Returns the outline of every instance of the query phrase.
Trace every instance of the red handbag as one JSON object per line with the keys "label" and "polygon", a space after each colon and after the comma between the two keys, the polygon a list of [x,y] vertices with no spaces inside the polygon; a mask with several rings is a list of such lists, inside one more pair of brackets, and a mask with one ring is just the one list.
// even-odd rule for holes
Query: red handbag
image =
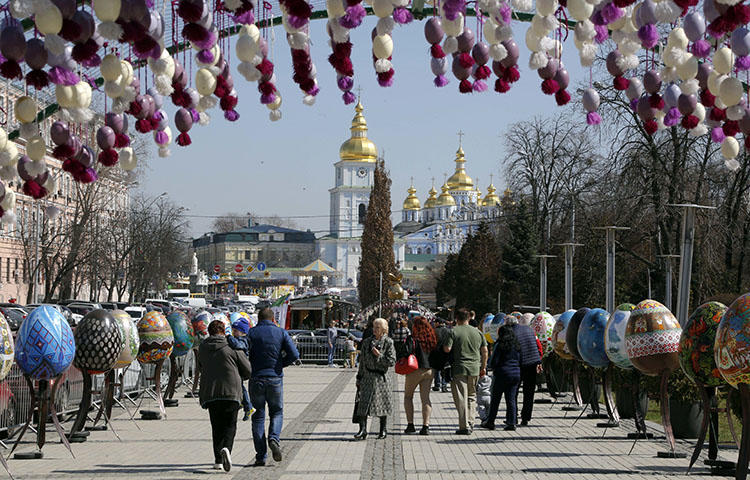
{"label": "red handbag", "polygon": [[[418,363],[416,356],[411,352],[410,354],[398,360],[395,365],[395,371],[397,374],[406,375],[415,371],[419,368]],[[414,350],[414,340],[412,339],[412,351]]]}

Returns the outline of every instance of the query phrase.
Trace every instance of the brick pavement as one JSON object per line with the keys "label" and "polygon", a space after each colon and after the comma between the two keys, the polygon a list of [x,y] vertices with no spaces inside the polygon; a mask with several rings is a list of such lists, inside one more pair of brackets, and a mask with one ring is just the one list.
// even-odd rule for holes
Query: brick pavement
{"label": "brick pavement", "polygon": [[[544,479],[565,480],[709,478],[701,461],[689,477],[685,475],[687,459],[656,459],[655,452],[666,447],[663,439],[639,441],[629,456],[633,442],[624,437],[633,424],[625,421],[622,427],[605,431],[595,426],[597,421],[583,418],[573,426],[576,412],[564,413],[561,405],[536,405],[532,425],[513,432],[476,430],[471,437],[458,437],[453,434],[457,420],[450,393],[432,393],[433,415],[430,436],[401,435],[405,422],[402,405],[403,378],[399,376],[396,389],[396,413],[389,421],[391,434],[384,442],[371,436],[364,442],[350,441],[357,427],[350,422],[356,384],[353,370],[318,367],[296,367],[288,369],[285,379],[285,425],[282,435],[283,462],[276,464],[270,458],[268,467],[246,467],[254,458],[249,422],[240,422],[233,455],[235,467],[231,473],[234,479],[279,479],[284,480],[333,479],[338,480],[385,479],[427,480],[442,479]],[[90,479],[157,478],[161,480],[203,478],[208,475],[229,478],[225,473],[211,470],[212,455],[208,414],[192,399],[181,398],[183,389],[178,394],[181,406],[168,409],[167,420],[131,422],[122,414],[112,422],[123,441],[119,441],[111,432],[92,432],[88,442],[73,445],[75,459],[61,446],[53,429],[48,430],[45,458],[40,460],[9,460],[11,469],[17,479]],[[27,434],[18,451],[32,451],[33,435]],[[691,448],[690,442],[679,442],[679,449],[686,452]],[[417,394],[415,395],[416,418],[420,418]],[[376,420],[370,424],[370,433],[377,432]],[[726,456],[736,456],[736,452],[729,451]]]}

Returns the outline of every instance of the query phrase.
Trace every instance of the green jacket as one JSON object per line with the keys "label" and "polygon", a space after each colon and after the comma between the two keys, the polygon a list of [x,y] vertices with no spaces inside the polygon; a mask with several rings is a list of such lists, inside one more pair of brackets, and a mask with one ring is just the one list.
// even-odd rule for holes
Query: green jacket
{"label": "green jacket", "polygon": [[218,400],[226,400],[235,401],[239,404],[242,398],[242,380],[250,378],[251,374],[251,367],[247,356],[241,351],[231,349],[224,335],[215,335],[203,340],[199,348],[199,359],[201,371],[200,386],[200,403],[203,408],[207,408],[210,402]]}

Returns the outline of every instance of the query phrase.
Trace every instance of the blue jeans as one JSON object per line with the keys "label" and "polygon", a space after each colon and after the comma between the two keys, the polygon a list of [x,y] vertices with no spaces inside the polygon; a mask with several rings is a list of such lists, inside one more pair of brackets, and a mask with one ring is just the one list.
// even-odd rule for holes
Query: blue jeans
{"label": "blue jeans", "polygon": [[328,348],[328,366],[333,365],[334,355],[335,346],[333,345],[329,345]]}
{"label": "blue jeans", "polygon": [[256,410],[252,417],[252,428],[253,440],[256,453],[256,460],[265,461],[267,453],[267,441],[265,429],[265,419],[266,403],[268,406],[270,422],[269,423],[268,440],[279,442],[279,437],[282,429],[283,419],[283,377],[259,377],[250,380],[250,396],[252,403]]}
{"label": "blue jeans", "polygon": [[242,388],[242,393],[243,395],[241,404],[244,412],[248,412],[249,411],[253,408],[248,391],[243,381]]}
{"label": "blue jeans", "polygon": [[491,398],[486,424],[494,426],[502,396],[505,395],[506,409],[506,425],[516,425],[517,419],[517,397],[520,381],[520,377],[505,377],[499,370],[493,373],[493,378],[491,390]]}

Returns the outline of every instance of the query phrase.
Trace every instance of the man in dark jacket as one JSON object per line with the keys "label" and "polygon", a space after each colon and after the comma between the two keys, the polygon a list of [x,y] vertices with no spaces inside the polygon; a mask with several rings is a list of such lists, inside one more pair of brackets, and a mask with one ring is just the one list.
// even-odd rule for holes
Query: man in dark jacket
{"label": "man in dark jacket", "polygon": [[521,425],[526,427],[531,419],[533,408],[536,383],[536,376],[541,367],[541,358],[539,351],[535,334],[530,326],[516,323],[513,327],[517,339],[520,344],[521,350],[521,385],[523,392],[523,407],[521,413]]}
{"label": "man in dark jacket", "polygon": [[[252,417],[252,432],[256,455],[255,466],[265,466],[268,447],[270,448],[274,460],[278,462],[282,460],[279,437],[283,422],[283,368],[292,364],[299,358],[299,354],[291,338],[286,331],[273,323],[274,316],[271,308],[263,308],[258,315],[258,324],[249,331],[247,336],[252,370],[250,394],[251,401],[256,410]],[[265,429],[265,414],[266,404],[268,407],[270,420],[267,441]]]}
{"label": "man in dark jacket", "polygon": [[214,469],[231,470],[231,452],[236,432],[237,414],[242,396],[242,379],[251,378],[251,368],[247,358],[242,352],[230,348],[224,334],[224,324],[217,320],[209,324],[208,331],[210,336],[201,343],[199,350],[199,357],[201,372],[199,400],[202,407],[209,410],[212,432],[214,455]]}
{"label": "man in dark jacket", "polygon": [[[248,341],[246,336],[250,328],[249,323],[246,318],[241,318],[232,324],[232,335],[227,336],[227,341],[232,349],[242,351],[249,359],[249,350]],[[248,392],[243,381],[242,391],[243,395],[242,402],[242,406],[244,413],[242,421],[248,421],[255,410],[252,406]]]}

